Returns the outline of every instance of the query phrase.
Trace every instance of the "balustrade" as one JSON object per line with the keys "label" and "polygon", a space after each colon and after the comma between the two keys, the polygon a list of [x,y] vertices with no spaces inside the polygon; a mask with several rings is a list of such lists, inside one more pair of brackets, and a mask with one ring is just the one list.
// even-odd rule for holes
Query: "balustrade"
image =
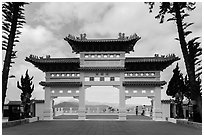
{"label": "balustrade", "polygon": [[79,78],[80,77],[80,73],[50,73],[50,77],[53,78]]}
{"label": "balustrade", "polygon": [[155,72],[127,72],[129,73],[125,73],[125,77],[129,77],[127,78],[132,77],[156,77],[156,76]]}

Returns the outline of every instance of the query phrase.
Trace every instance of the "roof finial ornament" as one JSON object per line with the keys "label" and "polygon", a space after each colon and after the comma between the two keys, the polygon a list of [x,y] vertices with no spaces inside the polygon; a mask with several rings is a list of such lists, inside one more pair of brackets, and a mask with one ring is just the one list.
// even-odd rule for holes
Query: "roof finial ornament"
{"label": "roof finial ornament", "polygon": [[75,37],[73,35],[69,34],[68,35],[65,39],[68,37],[68,38],[75,39]]}
{"label": "roof finial ornament", "polygon": [[118,39],[121,39],[122,35],[121,31],[118,36],[119,36]]}
{"label": "roof finial ornament", "polygon": [[83,35],[83,34],[80,34],[80,38],[82,41]]}
{"label": "roof finial ornament", "polygon": [[122,38],[125,39],[125,33],[122,33]]}
{"label": "roof finial ornament", "polygon": [[120,31],[119,36],[118,40],[119,39],[125,39],[125,33],[121,33]]}
{"label": "roof finial ornament", "polygon": [[50,55],[46,55],[46,59],[49,59],[50,57]]}
{"label": "roof finial ornament", "polygon": [[84,33],[83,38],[86,39],[86,33]]}
{"label": "roof finial ornament", "polygon": [[80,39],[82,40],[86,40],[86,33],[82,34],[80,34]]}
{"label": "roof finial ornament", "polygon": [[159,54],[155,53],[157,54],[154,54],[155,57],[159,57]]}

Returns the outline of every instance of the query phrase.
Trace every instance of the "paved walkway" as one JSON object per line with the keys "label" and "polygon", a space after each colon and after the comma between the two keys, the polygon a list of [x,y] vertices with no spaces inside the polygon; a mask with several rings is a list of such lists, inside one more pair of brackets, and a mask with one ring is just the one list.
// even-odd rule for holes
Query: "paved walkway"
{"label": "paved walkway", "polygon": [[[86,115],[86,119],[116,119],[114,120],[118,119],[118,115],[117,114],[115,115],[101,115],[94,114],[90,115]],[[139,116],[133,115],[127,115],[127,119],[130,120],[151,120],[151,119],[150,117],[138,115]],[[78,115],[62,115],[54,117],[54,119],[78,119]]]}
{"label": "paved walkway", "polygon": [[26,124],[8,128],[3,128],[2,130],[2,134],[5,135],[201,135],[203,131],[193,128],[191,128],[171,123],[167,122],[145,121],[133,121],[129,120],[125,121],[121,121],[113,120],[115,121],[107,120],[108,121],[102,120],[87,120],[83,121],[75,120],[53,120],[51,121],[42,121]]}

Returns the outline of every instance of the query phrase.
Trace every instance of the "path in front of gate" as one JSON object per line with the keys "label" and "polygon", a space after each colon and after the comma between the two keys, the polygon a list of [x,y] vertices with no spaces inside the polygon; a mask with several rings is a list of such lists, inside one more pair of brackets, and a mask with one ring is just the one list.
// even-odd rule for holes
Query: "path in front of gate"
{"label": "path in front of gate", "polygon": [[57,120],[46,121],[42,121],[26,124],[8,128],[3,128],[2,130],[2,134],[5,135],[200,135],[202,134],[202,130],[197,129],[171,123],[167,122],[161,122],[149,120],[129,120],[125,121],[111,120],[103,120],[99,119],[97,120],[95,119],[82,121],[78,120],[61,120],[57,119]]}
{"label": "path in front of gate", "polygon": [[[89,120],[94,119],[109,119],[116,120],[118,119],[118,115],[110,114],[103,115],[91,114],[92,115],[87,114],[86,117],[86,119],[91,119]],[[151,120],[151,118],[147,116],[137,115],[138,116],[134,115],[127,115],[127,120]],[[78,115],[58,115],[60,116],[55,116],[54,119],[78,119]]]}

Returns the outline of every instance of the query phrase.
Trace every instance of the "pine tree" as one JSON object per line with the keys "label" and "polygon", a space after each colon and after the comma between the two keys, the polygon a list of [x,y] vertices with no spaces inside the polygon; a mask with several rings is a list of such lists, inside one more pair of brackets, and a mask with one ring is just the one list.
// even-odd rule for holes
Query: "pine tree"
{"label": "pine tree", "polygon": [[179,69],[178,63],[176,67],[173,71],[173,75],[169,82],[168,86],[167,91],[166,90],[167,95],[172,96],[174,99],[175,97],[176,109],[177,118],[182,118],[184,117],[183,113],[182,104],[184,98],[185,90],[184,82],[182,74]]}
{"label": "pine tree", "polygon": [[31,95],[34,89],[34,86],[32,82],[33,77],[30,78],[28,74],[28,70],[27,70],[24,78],[22,74],[21,79],[21,85],[20,85],[18,80],[17,82],[17,87],[22,90],[21,97],[21,101],[24,108],[24,117],[30,117],[29,112],[30,114],[30,107],[31,103],[30,99],[32,95]]}

